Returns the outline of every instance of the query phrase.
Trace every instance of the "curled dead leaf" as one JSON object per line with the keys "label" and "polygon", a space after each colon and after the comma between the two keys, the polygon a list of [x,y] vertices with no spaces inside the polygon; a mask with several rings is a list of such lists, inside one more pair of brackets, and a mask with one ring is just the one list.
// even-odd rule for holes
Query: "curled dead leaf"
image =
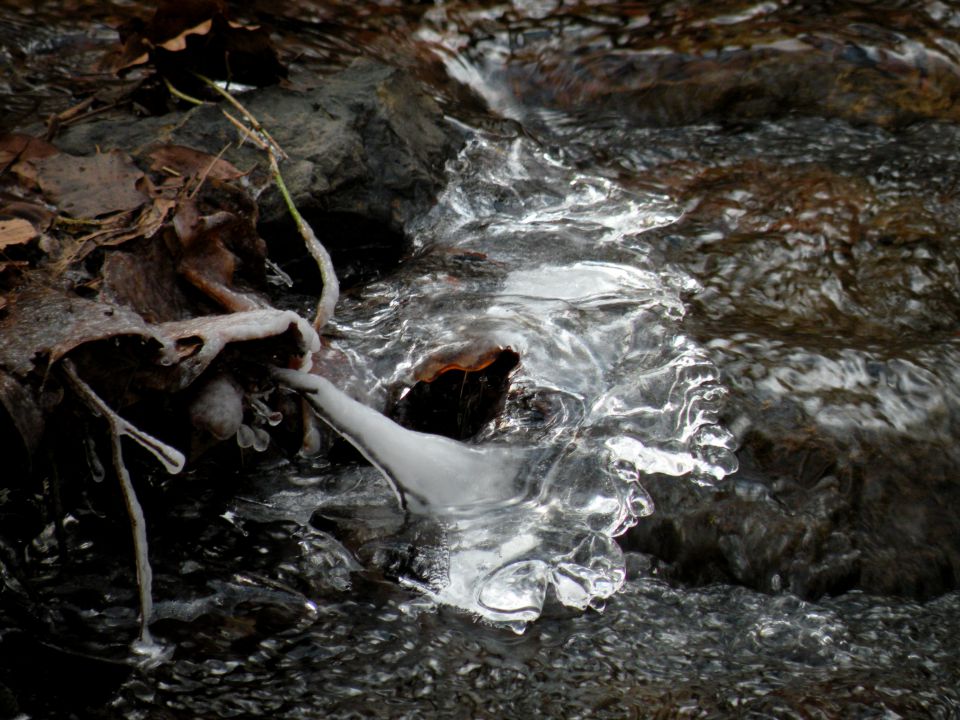
{"label": "curled dead leaf", "polygon": [[225,309],[236,312],[268,307],[266,301],[252,292],[243,291],[235,287],[235,275],[241,267],[245,269],[247,278],[259,281],[262,275],[266,251],[265,245],[256,233],[254,208],[245,204],[246,195],[227,184],[212,181],[200,199],[183,199],[178,206],[173,222],[179,247],[177,255],[177,269],[194,286]]}
{"label": "curled dead leaf", "polygon": [[483,425],[495,418],[502,408],[510,385],[510,376],[519,364],[520,357],[512,348],[480,343],[469,343],[443,349],[424,360],[413,374],[417,381],[412,387],[402,389],[388,413],[395,420],[405,426],[419,431],[443,435],[457,439],[465,439],[477,433]]}
{"label": "curled dead leaf", "polygon": [[208,19],[195,26],[186,29],[174,37],[159,44],[159,47],[171,52],[178,52],[186,49],[187,45],[187,37],[191,35],[205,35],[211,30],[212,24],[212,19]]}
{"label": "curled dead leaf", "polygon": [[210,77],[232,80],[236,82],[261,86],[273,83],[286,75],[267,32],[257,26],[248,26],[229,20],[227,4],[219,0],[161,0],[152,19],[146,22],[138,21],[121,30],[122,47],[112,50],[100,65],[118,74],[149,61],[166,77],[174,79],[174,84],[188,84],[180,90],[193,92],[191,71]]}

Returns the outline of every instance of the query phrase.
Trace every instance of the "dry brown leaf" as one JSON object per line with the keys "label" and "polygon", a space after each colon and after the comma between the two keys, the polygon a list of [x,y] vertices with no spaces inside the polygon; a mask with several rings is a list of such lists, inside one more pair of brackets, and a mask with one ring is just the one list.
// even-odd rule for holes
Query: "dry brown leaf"
{"label": "dry brown leaf", "polygon": [[29,221],[39,231],[46,231],[51,225],[54,218],[54,213],[43,205],[36,203],[18,199],[12,199],[0,206],[0,216],[8,219],[17,218]]}
{"label": "dry brown leaf", "polygon": [[208,33],[212,26],[212,19],[208,19],[199,24],[183,31],[174,37],[159,44],[160,47],[171,52],[178,52],[186,49],[187,45],[187,37],[190,35],[204,35]]}
{"label": "dry brown leaf", "polygon": [[182,292],[173,259],[165,242],[158,236],[133,242],[123,250],[107,254],[101,271],[103,282],[100,296],[104,300],[131,308],[148,322],[153,323],[179,320],[188,316],[189,301]]}
{"label": "dry brown leaf", "polygon": [[33,224],[26,220],[18,218],[7,220],[0,220],[0,250],[15,245],[21,245],[29,242],[38,236],[39,234]]}
{"label": "dry brown leaf", "polygon": [[55,147],[44,140],[20,133],[12,133],[0,136],[0,172],[4,171],[12,164],[18,161],[25,161],[53,156],[60,153]]}
{"label": "dry brown leaf", "polygon": [[180,145],[163,145],[151,151],[146,155],[152,160],[151,169],[157,171],[169,169],[188,177],[206,177],[212,179],[228,181],[238,179],[246,175],[229,162],[204,152]]}
{"label": "dry brown leaf", "polygon": [[120,151],[114,150],[88,157],[79,157],[62,154],[34,161],[37,171],[37,180],[45,196],[56,205],[61,213],[81,218],[91,218],[120,211],[136,210],[148,200],[137,184],[144,175],[133,163],[129,155]]}
{"label": "dry brown leaf", "polygon": [[174,219],[174,224],[182,249],[177,270],[198,289],[226,309],[235,312],[252,310],[267,307],[265,301],[251,294],[240,292],[232,287],[238,260],[237,256],[226,247],[225,240],[233,233],[239,233],[244,220],[224,210],[202,217],[194,200],[181,201]]}

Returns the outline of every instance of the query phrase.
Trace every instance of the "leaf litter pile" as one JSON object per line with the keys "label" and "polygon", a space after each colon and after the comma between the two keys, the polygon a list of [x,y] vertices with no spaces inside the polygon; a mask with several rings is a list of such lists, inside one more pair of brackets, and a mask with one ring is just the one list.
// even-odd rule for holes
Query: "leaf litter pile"
{"label": "leaf litter pile", "polygon": [[[0,428],[6,469],[0,488],[0,540],[14,547],[52,523],[60,540],[69,485],[112,474],[118,479],[136,549],[142,640],[150,644],[151,583],[144,518],[128,466],[145,467],[154,460],[173,475],[206,452],[229,441],[261,452],[272,443],[294,450],[311,433],[298,397],[280,391],[271,376],[271,368],[309,368],[311,354],[321,349],[317,330],[330,318],[339,291],[330,258],[288,196],[279,170],[285,154],[253,116],[207,77],[232,79],[264,86],[284,75],[265,34],[229,21],[221,2],[162,3],[153,20],[123,34],[122,45],[103,62],[113,72],[137,76],[124,84],[127,99],[112,97],[111,106],[151,93],[163,103],[221,101],[237,132],[235,143],[255,143],[262,151],[259,178],[278,184],[308,251],[317,261],[323,284],[313,324],[294,312],[271,307],[267,283],[283,275],[268,258],[268,243],[257,231],[259,186],[250,179],[253,168],[240,169],[221,157],[179,144],[155,144],[131,154],[115,149],[82,156],[62,152],[51,142],[60,128],[96,114],[105,101],[96,95],[50,121],[46,138],[17,133],[0,136]],[[7,586],[20,588],[16,559],[0,560]]]}

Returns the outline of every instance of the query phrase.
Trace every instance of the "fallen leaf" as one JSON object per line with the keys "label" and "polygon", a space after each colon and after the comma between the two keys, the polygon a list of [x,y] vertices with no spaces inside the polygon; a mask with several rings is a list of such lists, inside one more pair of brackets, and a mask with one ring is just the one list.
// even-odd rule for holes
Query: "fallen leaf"
{"label": "fallen leaf", "polygon": [[181,289],[173,259],[164,241],[158,236],[133,241],[125,250],[109,253],[104,261],[102,269],[103,284],[100,292],[102,300],[131,308],[149,323],[154,323],[179,320],[187,317],[190,304]]}
{"label": "fallen leaf", "polygon": [[265,243],[257,235],[255,225],[256,215],[247,195],[226,183],[211,180],[200,197],[180,201],[172,223],[181,248],[177,260],[177,269],[194,286],[225,309],[236,312],[268,307],[266,301],[252,292],[245,292],[235,288],[235,273],[242,268],[246,271],[244,275],[248,280],[261,281],[266,253]]}
{"label": "fallen leaf", "polygon": [[63,154],[35,161],[38,183],[46,198],[56,205],[61,213],[81,218],[93,218],[114,212],[134,210],[143,205],[148,199],[138,187],[138,183],[145,175],[133,163],[128,154],[113,150],[87,157],[80,157]]}
{"label": "fallen leaf", "polygon": [[26,161],[48,157],[58,154],[59,152],[54,146],[44,140],[20,133],[11,133],[0,136],[0,173],[6,171],[9,166],[18,161]]}
{"label": "fallen leaf", "polygon": [[0,206],[0,218],[12,219],[17,218],[29,221],[39,231],[46,231],[52,224],[55,214],[43,205],[18,199],[13,199]]}
{"label": "fallen leaf", "polygon": [[0,220],[0,251],[8,247],[8,246],[25,244],[36,238],[39,234],[33,224],[26,220],[18,218],[8,220]]}
{"label": "fallen leaf", "polygon": [[131,310],[71,295],[57,289],[34,285],[8,296],[7,314],[0,320],[0,367],[23,379],[35,372],[43,375],[51,364],[78,346],[94,341],[124,336],[139,337],[144,344],[152,345],[154,354],[160,357],[171,352],[170,343]]}
{"label": "fallen leaf", "polygon": [[226,211],[207,216],[200,216],[193,201],[185,201],[178,209],[174,222],[183,250],[178,266],[178,271],[207,296],[214,300],[223,308],[234,312],[252,310],[265,307],[266,303],[252,296],[231,289],[237,264],[237,257],[224,245],[223,238],[239,220]]}
{"label": "fallen leaf", "polygon": [[220,0],[161,0],[153,17],[147,22],[137,21],[121,31],[122,47],[110,51],[99,65],[118,73],[148,61],[182,91],[203,93],[203,88],[190,74],[191,70],[211,77],[260,86],[271,84],[286,76],[286,70],[280,63],[269,34],[258,26],[246,26],[229,20],[227,3]]}
{"label": "fallen leaf", "polygon": [[413,374],[417,381],[412,387],[404,389],[387,414],[405,427],[422,432],[444,435],[456,439],[465,439],[474,435],[502,409],[510,383],[510,376],[519,363],[519,355],[510,348],[494,345],[470,343],[440,350],[420,364]]}
{"label": "fallen leaf", "polygon": [[206,178],[225,181],[238,179],[246,175],[229,162],[215,156],[188,147],[177,145],[164,145],[150,151],[147,155],[152,161],[151,169],[157,171],[168,169],[172,170],[181,175],[188,177]]}
{"label": "fallen leaf", "polygon": [[204,35],[208,33],[212,26],[212,19],[207,19],[199,24],[183,31],[174,37],[159,44],[158,46],[170,52],[178,52],[186,49],[187,45],[187,37],[191,35]]}

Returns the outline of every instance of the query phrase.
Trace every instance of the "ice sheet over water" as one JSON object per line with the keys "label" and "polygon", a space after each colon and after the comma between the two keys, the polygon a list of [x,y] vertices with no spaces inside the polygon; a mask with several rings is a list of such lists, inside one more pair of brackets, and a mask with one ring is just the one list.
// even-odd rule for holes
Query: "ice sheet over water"
{"label": "ice sheet over water", "polygon": [[[630,193],[608,179],[586,176],[566,168],[529,140],[474,140],[451,170],[450,186],[414,238],[420,255],[393,275],[345,299],[333,331],[336,349],[352,361],[355,385],[347,389],[375,406],[383,404],[387,388],[412,385],[414,369],[426,358],[465,347],[509,347],[521,356],[504,412],[467,445],[444,440],[439,450],[464,457],[447,472],[422,435],[339,426],[393,480],[393,490],[416,496],[416,508],[396,535],[396,545],[418,545],[416,571],[400,572],[401,580],[422,590],[429,601],[451,605],[519,628],[538,617],[549,595],[576,609],[599,604],[621,586],[624,574],[621,552],[613,539],[654,508],[641,483],[644,473],[664,473],[705,483],[734,471],[733,438],[716,422],[723,391],[704,351],[678,329],[685,309],[679,294],[691,281],[653,266],[637,235],[675,220],[678,210],[661,196]],[[333,491],[309,500],[363,520],[363,507],[392,502],[391,487],[366,475],[350,484],[369,486],[352,512],[349,500]],[[377,462],[406,444],[407,463]],[[396,563],[395,553],[369,552],[371,563]],[[512,489],[490,494],[477,485]]]}

